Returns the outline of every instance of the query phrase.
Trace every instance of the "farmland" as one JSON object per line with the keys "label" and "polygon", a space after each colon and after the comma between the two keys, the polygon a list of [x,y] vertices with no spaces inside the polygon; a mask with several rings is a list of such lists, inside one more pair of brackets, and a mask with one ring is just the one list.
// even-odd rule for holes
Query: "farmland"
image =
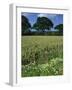
{"label": "farmland", "polygon": [[47,76],[58,75],[62,75],[63,73],[63,36],[22,36],[21,43],[21,65],[22,63],[21,71],[21,76],[23,77],[38,76]]}

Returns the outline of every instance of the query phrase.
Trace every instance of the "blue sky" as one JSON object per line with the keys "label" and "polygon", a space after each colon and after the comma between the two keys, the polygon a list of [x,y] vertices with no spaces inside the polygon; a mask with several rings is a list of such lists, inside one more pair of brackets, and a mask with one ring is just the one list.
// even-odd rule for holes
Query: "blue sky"
{"label": "blue sky", "polygon": [[23,12],[20,14],[26,16],[31,24],[32,26],[36,21],[38,16],[39,17],[46,17],[50,19],[50,21],[51,19],[54,24],[54,27],[59,24],[63,24],[63,14],[52,14],[48,13],[50,14],[46,13],[29,13],[25,12],[27,13]]}

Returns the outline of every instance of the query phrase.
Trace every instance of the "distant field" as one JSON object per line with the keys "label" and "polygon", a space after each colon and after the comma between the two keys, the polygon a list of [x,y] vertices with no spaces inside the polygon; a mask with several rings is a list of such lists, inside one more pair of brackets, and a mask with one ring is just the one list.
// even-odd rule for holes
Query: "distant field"
{"label": "distant field", "polygon": [[21,43],[21,53],[22,69],[22,77],[31,76],[42,76],[57,75],[62,75],[63,73],[63,37],[61,36],[22,36]]}

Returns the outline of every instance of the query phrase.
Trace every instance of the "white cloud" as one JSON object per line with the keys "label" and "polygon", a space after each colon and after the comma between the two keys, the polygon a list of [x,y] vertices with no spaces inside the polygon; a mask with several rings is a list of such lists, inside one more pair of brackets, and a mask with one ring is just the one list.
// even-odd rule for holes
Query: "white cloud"
{"label": "white cloud", "polygon": [[43,13],[39,14],[38,13],[38,17],[48,17],[48,15],[46,14],[41,14]]}
{"label": "white cloud", "polygon": [[56,17],[58,15],[56,14],[48,14],[42,13],[37,15],[39,16],[37,17],[47,17],[51,19]]}
{"label": "white cloud", "polygon": [[22,13],[22,15],[26,16],[30,15],[27,13]]}

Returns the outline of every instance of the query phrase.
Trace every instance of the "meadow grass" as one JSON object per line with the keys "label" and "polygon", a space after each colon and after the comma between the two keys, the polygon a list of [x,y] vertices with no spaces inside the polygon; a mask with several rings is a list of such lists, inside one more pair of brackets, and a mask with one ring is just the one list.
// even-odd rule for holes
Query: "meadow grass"
{"label": "meadow grass", "polygon": [[63,37],[61,36],[22,36],[21,43],[21,57],[22,67],[22,71],[21,73],[22,77],[31,76],[42,76],[57,75],[62,75],[63,73]]}

